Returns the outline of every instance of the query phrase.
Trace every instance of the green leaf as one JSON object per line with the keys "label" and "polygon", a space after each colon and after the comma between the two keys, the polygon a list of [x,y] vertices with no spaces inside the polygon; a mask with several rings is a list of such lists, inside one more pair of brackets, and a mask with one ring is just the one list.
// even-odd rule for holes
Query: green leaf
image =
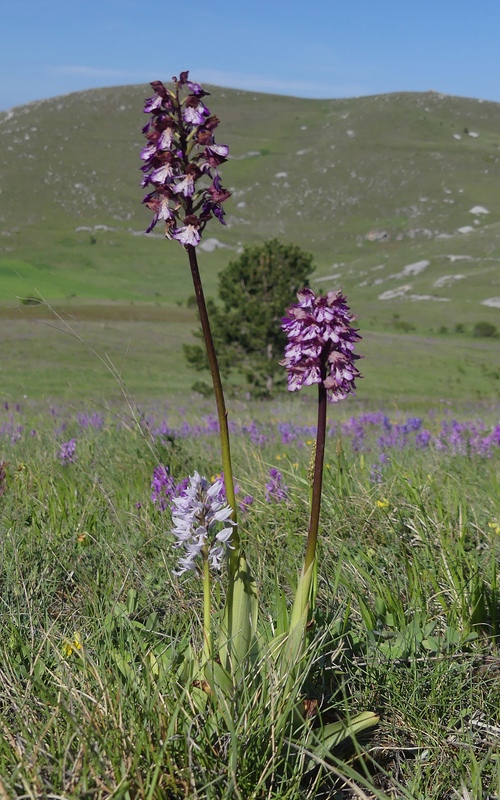
{"label": "green leaf", "polygon": [[134,588],[130,588],[127,594],[127,604],[126,608],[128,613],[131,614],[135,612],[137,608],[138,598],[138,592]]}
{"label": "green leaf", "polygon": [[422,647],[426,650],[430,652],[435,652],[435,653],[439,652],[440,648],[440,640],[434,636],[430,636],[423,639],[422,643]]}
{"label": "green leaf", "polygon": [[[386,614],[386,605],[384,599],[380,597],[376,597],[375,602],[375,613],[379,618],[384,618]],[[387,624],[392,624],[391,622]]]}
{"label": "green leaf", "polygon": [[379,647],[380,651],[389,658],[397,660],[408,657],[411,650],[411,648],[406,641],[404,635],[400,634],[391,639],[380,644]]}
{"label": "green leaf", "polygon": [[191,685],[195,677],[199,676],[200,671],[200,667],[198,659],[194,649],[190,643],[186,649],[184,656],[177,672],[179,683],[186,686]]}
{"label": "green leaf", "polygon": [[220,659],[223,667],[234,676],[236,683],[241,679],[245,662],[249,659],[254,660],[257,656],[257,645],[256,632],[258,609],[258,598],[256,584],[250,572],[244,555],[240,555],[238,569],[230,581],[224,613],[221,625],[219,652]]}
{"label": "green leaf", "polygon": [[314,568],[314,560],[305,573],[300,575],[289,625],[289,632],[287,641],[282,649],[281,658],[281,671],[283,676],[288,676],[289,680],[293,680],[294,669],[300,660],[303,653],[305,644],[307,627],[310,595]]}
{"label": "green leaf", "polygon": [[376,617],[363,599],[362,597],[358,596],[358,601],[361,615],[363,623],[367,631],[372,630],[376,628]]}
{"label": "green leaf", "polygon": [[321,729],[321,743],[326,750],[330,752],[341,743],[344,739],[353,737],[365,730],[378,724],[380,717],[373,712],[361,712],[347,721],[340,721],[328,724]]}
{"label": "green leaf", "polygon": [[208,662],[204,669],[206,678],[211,687],[214,692],[218,689],[222,691],[225,696],[230,700],[234,694],[234,683],[230,674],[217,662]]}
{"label": "green leaf", "polygon": [[285,594],[279,585],[276,576],[275,583],[276,609],[277,610],[276,617],[276,636],[279,636],[284,633],[287,633],[289,629],[289,617]]}
{"label": "green leaf", "polygon": [[151,612],[148,617],[146,621],[145,626],[146,630],[153,632],[157,630],[158,624],[158,612]]}
{"label": "green leaf", "polygon": [[[328,724],[321,729],[313,732],[313,742],[309,747],[319,759],[326,760],[331,756],[334,755],[334,751],[344,746],[362,732],[378,724],[379,720],[379,716],[372,712],[362,712],[344,721],[340,721]],[[316,759],[310,759],[305,768],[306,772],[316,766]]]}

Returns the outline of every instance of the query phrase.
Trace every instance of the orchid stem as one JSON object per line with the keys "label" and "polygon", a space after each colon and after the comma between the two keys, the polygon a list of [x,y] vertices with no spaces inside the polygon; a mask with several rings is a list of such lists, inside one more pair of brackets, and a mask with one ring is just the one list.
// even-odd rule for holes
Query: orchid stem
{"label": "orchid stem", "polygon": [[212,656],[211,618],[210,582],[210,570],[208,558],[208,547],[204,546],[202,549],[203,573],[203,595],[204,599],[203,606],[203,653],[202,660],[203,664],[211,660]]}
{"label": "orchid stem", "polygon": [[[237,514],[231,460],[229,434],[226,408],[221,378],[215,349],[200,275],[195,246],[186,244],[186,249],[188,253],[193,282],[200,320],[205,343],[215,396],[220,431],[221,451],[221,457],[227,501],[233,510],[232,519],[237,523]],[[230,550],[229,563],[231,574],[235,574],[239,565],[239,537],[236,525],[234,526],[231,543],[234,549]]]}
{"label": "orchid stem", "polygon": [[304,575],[315,560],[320,516],[324,459],[326,432],[327,406],[327,391],[324,385],[324,377],[318,385],[318,408],[317,431],[311,501],[310,517],[305,557],[302,574]]}

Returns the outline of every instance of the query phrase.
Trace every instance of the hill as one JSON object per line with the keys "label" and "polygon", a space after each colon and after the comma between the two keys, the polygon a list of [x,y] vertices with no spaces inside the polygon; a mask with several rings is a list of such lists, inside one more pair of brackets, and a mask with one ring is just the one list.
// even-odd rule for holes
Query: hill
{"label": "hill", "polygon": [[[498,324],[500,301],[500,197],[498,193],[498,165],[500,157],[500,104],[433,93],[405,93],[341,100],[306,100],[211,87],[208,105],[221,119],[218,140],[230,145],[231,159],[224,167],[224,183],[234,191],[227,204],[228,222],[226,229],[213,222],[206,234],[202,264],[208,294],[216,291],[216,274],[242,245],[275,237],[294,242],[313,253],[317,267],[312,279],[316,287],[342,286],[365,331],[413,332],[421,336],[449,335],[482,321]],[[80,319],[91,311],[92,318],[138,320],[184,304],[192,291],[183,250],[158,234],[142,235],[150,215],[141,205],[139,150],[142,146],[143,100],[151,92],[146,85],[87,91],[31,104],[0,114],[0,316],[40,315],[40,309],[18,309],[18,297],[41,296],[64,313],[69,309]]]}

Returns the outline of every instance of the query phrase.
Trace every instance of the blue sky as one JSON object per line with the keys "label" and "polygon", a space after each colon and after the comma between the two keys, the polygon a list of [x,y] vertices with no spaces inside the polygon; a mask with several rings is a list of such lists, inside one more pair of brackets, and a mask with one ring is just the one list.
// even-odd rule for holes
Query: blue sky
{"label": "blue sky", "polygon": [[0,11],[0,111],[35,100],[95,87],[145,83],[158,78],[164,80],[188,68],[192,79],[237,88],[307,97],[347,97],[398,91],[435,91],[500,101],[500,0],[300,0],[231,0],[225,3],[194,0],[161,3],[136,0],[3,0]]}

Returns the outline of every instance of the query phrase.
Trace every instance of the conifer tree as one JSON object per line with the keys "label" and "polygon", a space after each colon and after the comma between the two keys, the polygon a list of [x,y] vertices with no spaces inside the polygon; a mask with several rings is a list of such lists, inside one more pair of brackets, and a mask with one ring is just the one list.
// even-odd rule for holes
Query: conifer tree
{"label": "conifer tree", "polygon": [[[270,397],[278,389],[285,385],[285,372],[279,364],[287,339],[281,328],[281,321],[286,309],[295,299],[298,291],[308,285],[308,277],[313,270],[312,256],[295,245],[282,243],[274,239],[259,246],[247,246],[237,260],[231,262],[219,275],[219,305],[210,299],[207,304],[221,371],[225,378],[239,374],[244,377],[247,391],[254,397]],[[204,349],[199,345],[185,345],[184,350],[188,363],[196,370],[205,370],[208,366]],[[202,389],[203,383],[197,383],[193,388]]]}

